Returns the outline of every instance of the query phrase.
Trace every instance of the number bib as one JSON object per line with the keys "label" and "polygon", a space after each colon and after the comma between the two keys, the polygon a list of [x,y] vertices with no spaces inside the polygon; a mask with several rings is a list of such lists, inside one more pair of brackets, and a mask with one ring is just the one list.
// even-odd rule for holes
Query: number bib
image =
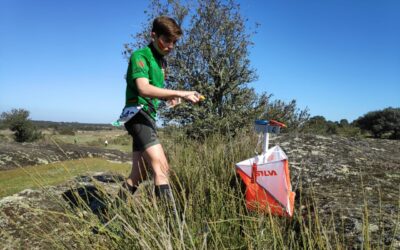
{"label": "number bib", "polygon": [[139,112],[143,107],[144,106],[134,106],[130,107],[125,107],[122,112],[118,120],[117,121],[112,123],[112,125],[117,127],[121,126],[125,123],[127,122]]}

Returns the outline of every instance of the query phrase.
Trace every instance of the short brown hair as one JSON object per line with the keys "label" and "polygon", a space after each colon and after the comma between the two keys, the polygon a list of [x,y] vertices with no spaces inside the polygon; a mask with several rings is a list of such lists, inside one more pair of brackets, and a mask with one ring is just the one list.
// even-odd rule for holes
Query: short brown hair
{"label": "short brown hair", "polygon": [[169,38],[173,38],[178,39],[182,34],[183,33],[181,29],[174,19],[171,18],[166,16],[162,16],[155,18],[153,22],[152,32],[154,32],[158,35],[163,35]]}

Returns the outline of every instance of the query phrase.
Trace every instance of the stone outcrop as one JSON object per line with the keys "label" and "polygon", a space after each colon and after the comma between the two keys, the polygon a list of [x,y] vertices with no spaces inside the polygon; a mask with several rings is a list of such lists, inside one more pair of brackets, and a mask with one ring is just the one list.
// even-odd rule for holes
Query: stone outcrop
{"label": "stone outcrop", "polygon": [[[93,214],[99,216],[100,211],[109,200],[105,202],[102,201],[104,195],[109,195],[115,197],[120,187],[124,177],[120,175],[99,172],[101,173],[88,173],[87,175],[75,177],[77,178],[61,185],[48,187],[38,190],[27,189],[11,196],[0,199],[0,249],[53,249],[49,243],[54,239],[60,239],[60,241],[68,244],[68,249],[79,249],[79,245],[74,241],[74,235],[71,234],[72,221],[68,219],[66,212],[77,206],[76,199],[82,199],[90,209]],[[87,214],[71,214],[74,216],[83,217],[91,215]],[[100,236],[98,240],[102,240]]]}
{"label": "stone outcrop", "polygon": [[[368,139],[352,139],[336,136],[301,135],[289,134],[284,134],[277,137],[272,137],[269,145],[279,144],[288,156],[293,188],[297,191],[297,198],[307,199],[312,197],[316,204],[316,209],[322,220],[335,224],[336,228],[346,237],[346,244],[350,247],[359,248],[363,241],[363,231],[367,230],[370,234],[371,241],[380,240],[384,246],[400,250],[400,235],[394,231],[400,229],[399,221],[400,141]],[[62,211],[60,204],[66,204],[63,198],[72,185],[63,185],[58,187],[50,187],[51,192],[44,192],[40,190],[27,190],[0,200],[0,245],[23,246],[30,244],[21,229],[29,225],[25,222],[34,223],[41,220],[36,218],[43,216],[38,210]],[[93,191],[93,179],[97,180],[108,189],[108,193],[116,194],[121,177],[112,177],[103,173],[93,173],[89,176],[79,177],[73,182],[89,187]],[[35,155],[47,161],[53,161],[44,152],[61,151],[56,148],[37,149],[35,145],[28,145],[26,151],[21,151],[28,155],[28,149],[32,152],[43,152]],[[59,198],[60,203],[45,197],[50,193]],[[65,228],[61,219],[60,225],[54,225],[55,228]],[[74,154],[78,156],[83,152],[94,152],[87,149]],[[63,148],[65,152],[76,152],[72,149]],[[45,228],[41,229],[50,234],[54,232]],[[57,160],[64,160],[62,152]],[[0,146],[0,152],[4,152],[4,147]],[[94,203],[88,206],[99,207]],[[115,157],[122,157],[116,152]],[[85,196],[85,192],[77,191]],[[117,182],[107,180],[117,179]],[[29,155],[25,159],[32,159]],[[365,222],[368,214],[368,223]],[[23,161],[18,161],[21,166]]]}
{"label": "stone outcrop", "polygon": [[400,247],[400,234],[395,235],[396,225],[398,233],[399,228],[400,172],[400,141],[390,140],[364,139],[352,139],[336,136],[303,135],[299,136],[291,135],[282,135],[272,140],[270,145],[279,144],[288,155],[293,188],[304,197],[313,197],[317,203],[318,213],[328,218],[333,213],[337,228],[342,228],[350,245],[360,245],[363,240],[362,233],[366,212],[368,210],[368,227],[372,240],[382,237],[385,244]]}
{"label": "stone outcrop", "polygon": [[54,143],[26,143],[8,142],[0,144],[0,171],[3,170],[15,168],[49,163],[88,157],[99,157],[114,161],[125,162],[129,162],[131,158],[130,154],[115,150],[106,149],[70,144],[63,144],[59,145]]}

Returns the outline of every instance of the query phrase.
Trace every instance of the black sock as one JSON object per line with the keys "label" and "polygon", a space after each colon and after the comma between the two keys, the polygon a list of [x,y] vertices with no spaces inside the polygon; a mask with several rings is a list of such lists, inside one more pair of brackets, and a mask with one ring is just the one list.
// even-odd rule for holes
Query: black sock
{"label": "black sock", "polygon": [[122,185],[122,189],[121,187],[118,193],[118,197],[123,200],[125,201],[127,198],[127,192],[128,190],[131,195],[132,195],[136,192],[137,188],[136,186],[131,186],[125,181]]}
{"label": "black sock", "polygon": [[155,188],[155,193],[156,197],[164,199],[166,199],[170,200],[172,195],[172,193],[169,185],[168,184],[165,184],[161,185],[156,185]]}
{"label": "black sock", "polygon": [[174,219],[179,220],[179,214],[177,208],[177,204],[176,204],[172,190],[169,184],[165,184],[161,185],[156,185],[155,188],[155,193],[156,197],[160,200],[163,205],[163,207],[167,209],[166,212],[167,212],[166,217],[167,220],[170,221]]}
{"label": "black sock", "polygon": [[124,182],[123,187],[124,188],[130,191],[131,194],[134,194],[136,192],[137,188],[136,186],[131,186],[126,182]]}

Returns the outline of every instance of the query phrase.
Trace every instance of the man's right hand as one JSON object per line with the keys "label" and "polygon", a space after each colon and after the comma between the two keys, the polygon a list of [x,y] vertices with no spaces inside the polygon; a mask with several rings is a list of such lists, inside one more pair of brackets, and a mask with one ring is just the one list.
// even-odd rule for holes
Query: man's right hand
{"label": "man's right hand", "polygon": [[198,92],[194,91],[183,91],[182,99],[183,97],[184,99],[193,103],[198,103],[200,100],[201,93],[200,95]]}

